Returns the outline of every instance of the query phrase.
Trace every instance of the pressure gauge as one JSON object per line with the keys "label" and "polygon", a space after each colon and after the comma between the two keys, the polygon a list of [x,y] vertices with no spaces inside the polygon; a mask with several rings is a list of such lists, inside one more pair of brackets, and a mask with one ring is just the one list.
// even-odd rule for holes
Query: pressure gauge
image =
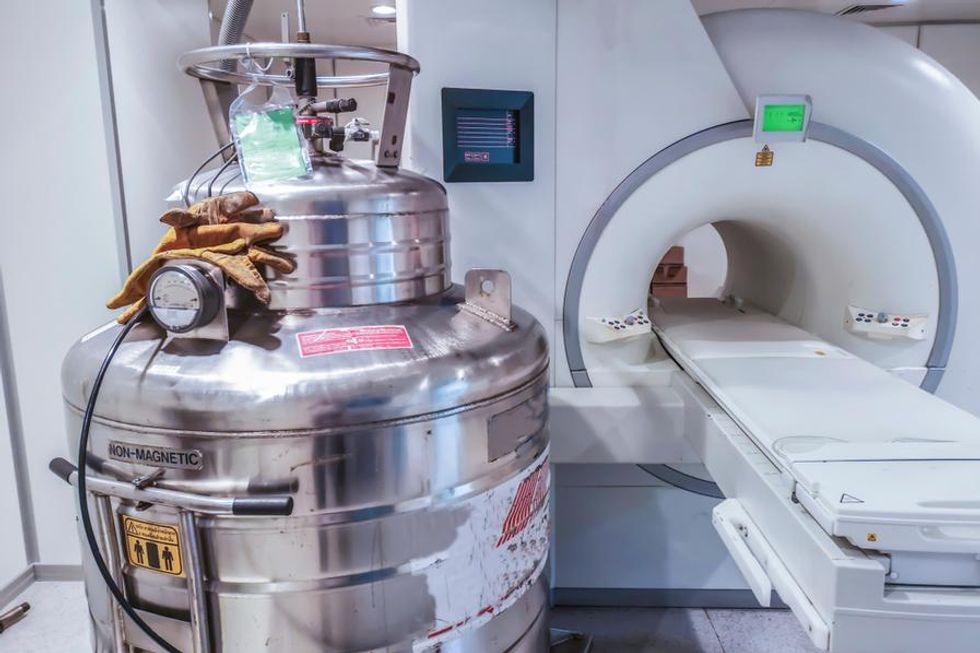
{"label": "pressure gauge", "polygon": [[179,334],[188,332],[211,322],[215,317],[222,301],[221,292],[209,274],[193,264],[172,264],[164,267],[157,271],[151,279],[148,295],[149,311],[157,323],[168,331]]}

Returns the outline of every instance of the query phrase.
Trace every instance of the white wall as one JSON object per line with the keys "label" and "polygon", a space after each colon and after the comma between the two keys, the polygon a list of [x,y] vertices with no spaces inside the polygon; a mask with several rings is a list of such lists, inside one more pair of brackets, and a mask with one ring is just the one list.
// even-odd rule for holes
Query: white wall
{"label": "white wall", "polygon": [[[118,288],[127,262],[116,242],[120,235],[114,204],[120,190],[111,183],[108,125],[104,122],[96,22],[102,18],[89,3],[48,1],[16,4],[3,23],[3,41],[20,50],[50,53],[30,67],[11,66],[11,87],[37,97],[50,97],[49,79],[36,77],[37,68],[58,70],[57,97],[66,101],[31,102],[33,127],[18,129],[3,137],[14,157],[4,158],[3,180],[17,191],[5,193],[4,237],[0,242],[14,362],[37,525],[41,564],[78,564],[79,558],[71,490],[46,470],[50,458],[69,455],[62,414],[60,367],[65,350],[81,335],[113,317],[103,304]],[[210,44],[205,0],[105,0],[105,26],[110,55],[121,177],[133,262],[144,259],[164,231],[157,219],[171,186],[191,172],[216,146],[198,83],[176,70],[176,57],[185,50]],[[43,220],[14,220],[11,216],[43,216]],[[0,448],[0,465],[7,458]]]}
{"label": "white wall", "polygon": [[879,29],[898,38],[928,54],[956,76],[977,95],[980,96],[980,24],[966,23],[962,24],[939,24],[880,26]]}
{"label": "white wall", "polygon": [[980,97],[980,24],[962,24],[960,25],[922,25],[919,34],[919,48],[935,59],[955,75],[976,94]]}
{"label": "white wall", "polygon": [[4,101],[0,105],[4,150],[0,172],[4,205],[0,251],[14,366],[42,563],[71,564],[79,562],[79,547],[74,529],[75,518],[71,488],[47,471],[49,459],[67,454],[60,385],[60,367],[64,353],[79,336],[111,318],[103,303],[121,283],[96,52],[96,43],[90,2],[37,1],[5,3],[0,35],[5,55]]}
{"label": "white wall", "polygon": [[190,175],[219,146],[209,119],[199,81],[177,70],[176,60],[184,51],[211,45],[206,0],[104,0],[123,188],[132,262],[135,266],[151,252],[165,230],[157,219],[166,207],[164,200],[173,186]]}
{"label": "white wall", "polygon": [[917,46],[919,35],[919,25],[882,25],[878,29],[904,41],[913,47]]}
{"label": "white wall", "polygon": [[550,342],[554,343],[555,141],[555,0],[426,0],[422,2],[399,2],[399,49],[420,59],[422,70],[413,87],[409,118],[406,167],[442,181],[441,88],[448,87],[517,90],[534,92],[535,129],[534,133],[535,175],[533,182],[478,183],[447,183],[451,218],[453,279],[460,282],[468,269],[479,267],[503,268],[512,275],[515,302],[531,312],[546,329]]}

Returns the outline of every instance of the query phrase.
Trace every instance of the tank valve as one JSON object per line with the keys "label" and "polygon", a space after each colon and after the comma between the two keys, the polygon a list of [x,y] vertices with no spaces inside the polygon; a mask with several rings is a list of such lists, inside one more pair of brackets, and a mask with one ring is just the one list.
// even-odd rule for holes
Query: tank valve
{"label": "tank valve", "polygon": [[305,138],[320,152],[323,140],[327,141],[331,151],[338,152],[343,151],[346,138],[346,129],[333,125],[333,120],[328,117],[312,115],[302,115],[297,117],[297,123],[300,127]]}
{"label": "tank valve", "polygon": [[345,127],[345,134],[346,140],[356,142],[368,142],[373,140],[374,134],[370,129],[371,123],[365,119],[360,117],[354,117]]}
{"label": "tank valve", "polygon": [[326,100],[314,102],[308,105],[307,109],[317,114],[324,113],[347,113],[357,111],[358,104],[355,98],[334,98]]}

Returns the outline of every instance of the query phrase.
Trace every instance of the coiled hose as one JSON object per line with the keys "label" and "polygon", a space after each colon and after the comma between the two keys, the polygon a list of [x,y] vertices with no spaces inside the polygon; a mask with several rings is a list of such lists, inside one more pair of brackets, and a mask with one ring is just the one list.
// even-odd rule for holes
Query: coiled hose
{"label": "coiled hose", "polygon": [[[218,41],[218,46],[236,44],[241,41],[247,20],[253,4],[253,0],[229,0],[220,27]],[[235,65],[235,60],[223,60],[219,65],[223,70],[232,71]]]}

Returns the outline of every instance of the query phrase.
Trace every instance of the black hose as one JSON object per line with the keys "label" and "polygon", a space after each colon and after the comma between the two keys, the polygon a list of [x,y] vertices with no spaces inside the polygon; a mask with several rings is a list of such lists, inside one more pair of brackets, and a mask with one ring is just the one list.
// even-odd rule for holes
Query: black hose
{"label": "black hose", "polygon": [[[141,618],[115,581],[102,556],[91,521],[87,497],[86,476],[89,434],[95,406],[103,380],[112,360],[125,338],[148,311],[144,305],[119,332],[109,349],[94,380],[82,421],[77,459],[78,473],[76,486],[79,505],[79,516],[87,542],[97,568],[106,586],[122,609],[143,632],[168,653],[182,653],[156,632]],[[115,546],[111,541],[108,546]]]}
{"label": "black hose", "polygon": [[185,207],[189,208],[191,204],[189,200],[191,186],[193,181],[209,163],[219,156],[229,148],[234,147],[234,142],[230,142],[221,147],[204,161],[188,179],[183,190],[182,197]]}
{"label": "black hose", "polygon": [[229,184],[237,179],[241,176],[241,172],[239,168],[224,182],[218,192],[219,196],[220,195],[224,194],[225,190]]}
{"label": "black hose", "polygon": [[233,156],[226,161],[218,170],[209,182],[207,189],[207,197],[211,199],[215,181],[228,169],[230,165],[237,162],[237,156]]}

